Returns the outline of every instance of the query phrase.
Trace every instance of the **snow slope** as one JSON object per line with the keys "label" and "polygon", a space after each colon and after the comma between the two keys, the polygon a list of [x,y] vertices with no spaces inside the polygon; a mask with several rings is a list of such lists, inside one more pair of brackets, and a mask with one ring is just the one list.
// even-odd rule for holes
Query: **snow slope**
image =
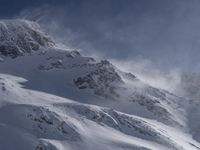
{"label": "snow slope", "polygon": [[[94,58],[83,56],[76,50],[69,51],[62,48],[58,48],[55,42],[47,35],[42,32],[38,24],[24,20],[4,20],[0,22],[0,35],[4,34],[0,39],[0,145],[0,149],[9,150],[13,150],[18,149],[23,150],[27,149],[34,150],[76,150],[111,149],[158,150],[162,149],[177,150],[192,150],[200,149],[200,137],[198,133],[199,129],[197,105],[191,104],[191,101],[177,96],[167,91],[155,88],[140,81],[134,74],[123,72],[108,61],[107,60],[97,61]],[[36,44],[37,49],[31,47]]]}
{"label": "snow slope", "polygon": [[153,149],[158,150],[163,149],[199,149],[200,144],[193,140],[191,136],[176,128],[170,127],[157,121],[144,118],[119,112],[115,110],[96,106],[78,103],[71,100],[41,92],[31,91],[33,90],[24,89],[20,83],[25,82],[25,79],[4,74],[0,74],[0,81],[1,86],[0,95],[1,99],[0,118],[0,128],[1,132],[0,139],[0,149],[8,150],[21,149],[58,149],[62,150],[75,149],[132,149]]}
{"label": "snow slope", "polygon": [[55,48],[42,49],[44,50],[30,53],[32,55],[26,55],[23,57],[18,57],[14,59],[4,58],[4,61],[0,63],[0,72],[3,73],[19,76],[27,79],[29,81],[24,85],[28,88],[50,93],[60,96],[70,98],[77,101],[87,103],[110,107],[127,113],[140,115],[140,116],[158,120],[170,124],[177,124],[183,126],[185,121],[184,110],[179,107],[181,100],[180,98],[168,92],[158,89],[152,87],[143,83],[136,78],[131,78],[127,77],[127,74],[120,71],[107,61],[102,61],[98,62],[91,58],[82,56],[76,51],[71,51],[71,52]]}

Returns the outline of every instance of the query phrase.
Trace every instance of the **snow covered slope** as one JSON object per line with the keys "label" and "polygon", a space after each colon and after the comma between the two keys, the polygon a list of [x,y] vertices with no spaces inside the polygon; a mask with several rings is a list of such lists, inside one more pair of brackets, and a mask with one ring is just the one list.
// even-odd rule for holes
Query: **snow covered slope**
{"label": "snow covered slope", "polygon": [[[107,60],[97,61],[94,58],[83,56],[76,50],[68,51],[57,47],[55,42],[47,35],[42,32],[38,24],[24,20],[5,20],[0,22],[0,31],[1,35],[0,42],[0,134],[0,149],[9,150],[19,149],[42,150],[67,150],[71,149],[75,150],[112,149],[132,149],[144,150],[148,149],[157,150],[163,149],[186,150],[200,149],[200,144],[194,140],[200,141],[198,130],[199,124],[194,125],[190,125],[188,121],[195,123],[198,118],[195,109],[197,105],[190,106],[190,101],[163,90],[152,87],[140,81],[134,74],[123,72],[108,61]],[[194,136],[195,140],[191,137]]]}
{"label": "snow covered slope", "polygon": [[21,149],[32,149],[41,150],[39,149],[61,150],[78,149],[76,150],[85,149],[89,150],[98,149],[145,149],[165,150],[176,149],[198,149],[200,144],[193,140],[191,136],[176,128],[170,127],[154,120],[147,119],[133,115],[128,115],[112,109],[78,103],[71,100],[41,92],[38,92],[26,89],[20,84],[26,81],[25,79],[4,74],[0,74],[0,95],[1,99],[0,108],[0,129],[1,133],[0,138],[0,149],[8,150]]}

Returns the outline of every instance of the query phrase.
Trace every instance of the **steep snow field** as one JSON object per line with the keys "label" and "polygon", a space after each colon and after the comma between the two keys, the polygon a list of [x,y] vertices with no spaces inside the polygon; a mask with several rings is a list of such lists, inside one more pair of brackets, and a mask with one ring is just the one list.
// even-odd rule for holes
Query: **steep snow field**
{"label": "steep snow field", "polygon": [[0,138],[0,149],[8,150],[17,149],[40,149],[44,148],[49,149],[57,149],[61,150],[76,149],[144,149],[166,150],[169,149],[199,149],[200,144],[193,140],[190,135],[177,128],[171,127],[157,121],[144,118],[119,112],[115,110],[96,106],[78,103],[71,100],[52,95],[46,93],[29,90],[24,88],[20,83],[25,82],[25,79],[4,74],[0,74],[0,82],[1,86],[0,95],[1,99],[0,118],[0,129],[1,133]]}
{"label": "steep snow field", "polygon": [[91,58],[82,56],[76,51],[72,51],[70,52],[54,48],[48,48],[48,50],[44,49],[38,52],[33,52],[22,57],[18,57],[14,59],[6,58],[3,57],[4,61],[0,63],[0,72],[3,73],[19,76],[29,80],[23,85],[28,88],[50,93],[56,95],[69,98],[81,102],[99,105],[114,108],[121,111],[132,114],[135,114],[153,119],[157,119],[168,124],[176,124],[184,126],[185,120],[185,111],[180,107],[182,99],[166,91],[154,88],[142,82],[131,74],[125,73],[120,71],[107,61],[102,61],[98,62]]}
{"label": "steep snow field", "polygon": [[164,90],[155,88],[147,84],[140,81],[134,74],[124,72],[117,68],[107,60],[97,61],[91,57],[82,56],[79,52],[75,50],[69,51],[58,47],[54,41],[47,35],[42,32],[38,24],[24,20],[4,20],[0,22],[0,134],[0,150],[71,150],[123,150],[128,149],[133,150],[200,150],[200,138],[199,131],[200,123],[198,107],[199,103],[183,98]]}

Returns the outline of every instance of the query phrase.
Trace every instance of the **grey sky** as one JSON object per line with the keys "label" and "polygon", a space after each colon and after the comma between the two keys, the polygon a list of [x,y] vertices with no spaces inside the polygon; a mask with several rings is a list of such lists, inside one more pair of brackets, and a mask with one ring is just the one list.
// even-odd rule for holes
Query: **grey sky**
{"label": "grey sky", "polygon": [[169,69],[174,68],[197,71],[200,69],[200,14],[200,0],[66,0],[58,1],[54,0],[32,1],[25,0],[13,2],[14,3],[11,7],[8,1],[3,0],[4,4],[0,6],[1,18],[5,17],[20,16],[25,16],[30,19],[37,20],[40,18],[39,22],[49,30],[49,32],[68,45],[74,48],[82,49],[87,53],[97,53],[104,57],[122,60],[130,60],[138,58],[147,59],[151,61],[160,68],[165,68]]}

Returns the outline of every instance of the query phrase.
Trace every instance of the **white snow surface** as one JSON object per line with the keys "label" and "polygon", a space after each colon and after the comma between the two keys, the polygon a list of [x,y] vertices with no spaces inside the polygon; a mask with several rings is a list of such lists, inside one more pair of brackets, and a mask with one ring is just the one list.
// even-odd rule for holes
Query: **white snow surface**
{"label": "white snow surface", "polygon": [[200,144],[194,140],[192,138],[188,133],[181,129],[169,126],[157,121],[123,113],[117,111],[112,109],[91,105],[74,102],[72,100],[41,92],[34,91],[24,88],[20,83],[25,82],[25,79],[5,74],[0,74],[0,82],[1,86],[0,95],[1,99],[0,110],[0,128],[1,132],[0,139],[0,149],[8,150],[21,149],[37,149],[39,147],[44,147],[47,149],[57,149],[61,150],[76,149],[100,149],[153,149],[157,150],[164,149],[162,150],[177,149],[198,149]]}
{"label": "white snow surface", "polygon": [[[26,47],[18,45],[18,36],[15,36],[15,39],[11,41],[20,53],[19,55],[12,54],[13,50],[10,46],[2,47],[0,42],[0,150],[105,150],[196,150],[200,149],[200,138],[199,131],[200,123],[198,107],[199,103],[178,96],[165,90],[155,88],[141,81],[131,73],[122,72],[108,61],[106,60],[98,62],[94,58],[83,56],[76,50],[69,51],[56,47],[51,40],[43,40],[52,44],[44,46],[40,45],[38,50],[30,49],[26,52]],[[48,36],[41,32],[37,24],[23,20],[0,21],[0,28],[9,26],[9,28],[0,31],[14,34],[21,36],[29,36],[30,30],[39,33],[39,38]],[[30,38],[35,42],[39,40],[32,37],[27,38],[22,38],[24,43],[29,43]],[[10,39],[10,34],[7,34],[4,43]],[[14,27],[20,27],[20,31],[19,29]]]}

